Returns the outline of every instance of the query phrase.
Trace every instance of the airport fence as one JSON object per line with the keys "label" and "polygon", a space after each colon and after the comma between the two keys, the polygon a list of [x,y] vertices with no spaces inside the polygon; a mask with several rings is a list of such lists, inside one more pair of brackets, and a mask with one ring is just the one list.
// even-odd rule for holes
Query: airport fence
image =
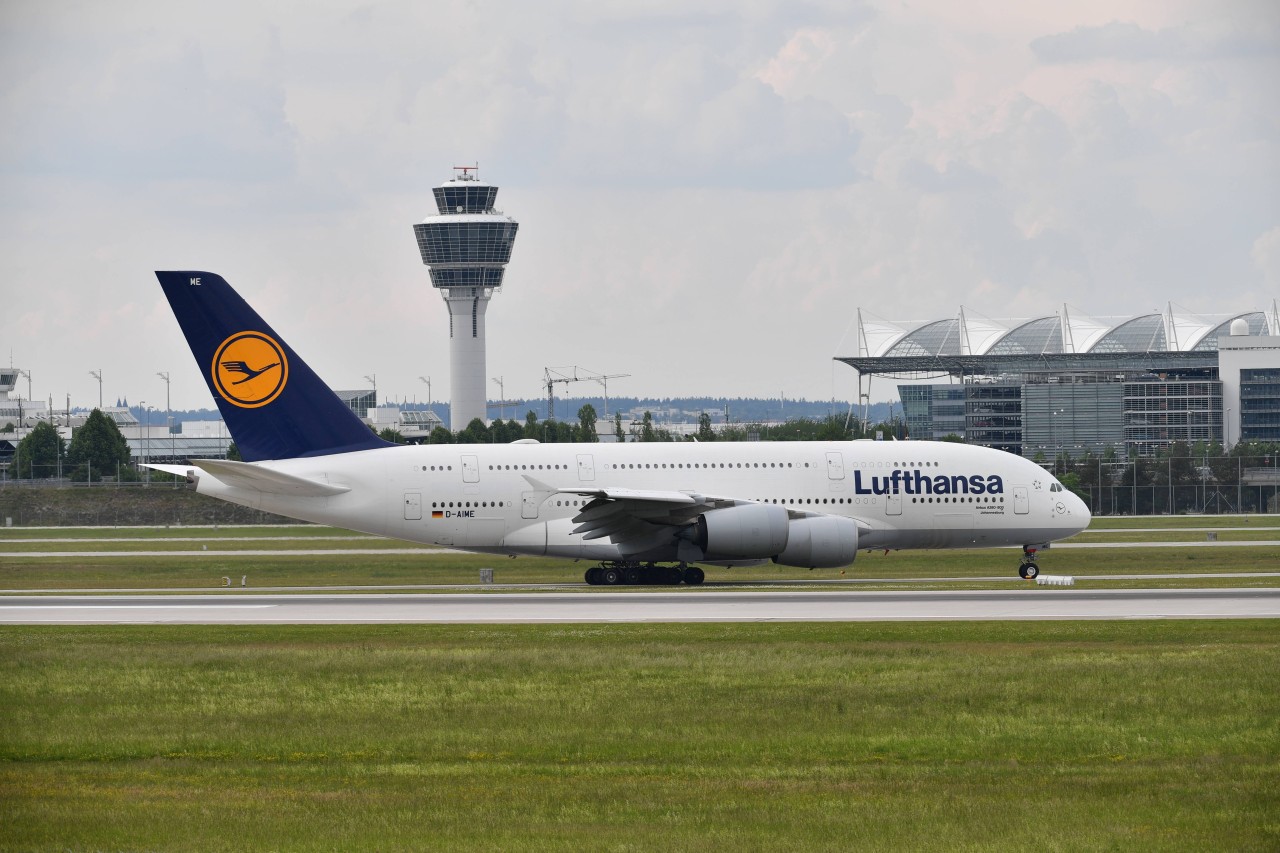
{"label": "airport fence", "polygon": [[1119,461],[1098,459],[1071,460],[1064,458],[1045,466],[1085,500],[1096,516],[1200,514],[1280,513],[1280,454],[1256,457],[1240,456],[1177,456]]}
{"label": "airport fence", "polygon": [[294,520],[198,494],[184,482],[112,481],[75,482],[65,478],[38,476],[30,479],[0,479],[0,526],[39,527],[112,526],[155,526],[297,524]]}

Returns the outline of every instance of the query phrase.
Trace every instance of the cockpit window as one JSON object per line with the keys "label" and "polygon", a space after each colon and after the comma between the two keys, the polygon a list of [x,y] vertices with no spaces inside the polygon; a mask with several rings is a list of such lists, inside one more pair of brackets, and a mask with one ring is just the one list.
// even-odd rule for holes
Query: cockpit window
{"label": "cockpit window", "polygon": [[1062,491],[1062,487],[1060,483],[1055,482],[1051,484],[1050,489],[1051,492],[1058,492]]}

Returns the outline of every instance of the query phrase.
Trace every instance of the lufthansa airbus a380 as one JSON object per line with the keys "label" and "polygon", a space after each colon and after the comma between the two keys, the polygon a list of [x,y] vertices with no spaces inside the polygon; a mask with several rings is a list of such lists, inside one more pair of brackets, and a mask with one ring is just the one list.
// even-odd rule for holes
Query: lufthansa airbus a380
{"label": "lufthansa airbus a380", "polygon": [[1022,547],[1019,575],[1037,576],[1036,550],[1086,529],[1091,517],[1084,503],[1036,464],[1006,452],[945,442],[822,442],[542,444],[529,440],[500,445],[393,445],[377,437],[221,277],[204,271],[158,272],[157,276],[244,461],[194,460],[188,465],[150,465],[194,481],[202,494],[294,518],[412,541],[492,554],[549,556],[598,562],[584,577],[591,584],[703,582],[704,572],[694,564],[745,566],[769,562],[812,569],[851,565],[859,549]]}

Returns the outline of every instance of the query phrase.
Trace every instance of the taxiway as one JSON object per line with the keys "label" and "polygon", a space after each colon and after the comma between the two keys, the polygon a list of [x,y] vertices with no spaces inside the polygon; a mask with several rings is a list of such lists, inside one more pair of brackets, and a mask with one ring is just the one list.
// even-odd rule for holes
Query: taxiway
{"label": "taxiway", "polygon": [[293,595],[233,594],[149,596],[0,596],[0,624],[316,624],[459,623],[481,624],[655,622],[1034,620],[1280,618],[1280,588],[1078,590],[1037,587],[1017,590],[856,592],[852,591],[719,591],[702,589],[655,592],[560,592],[505,594]]}

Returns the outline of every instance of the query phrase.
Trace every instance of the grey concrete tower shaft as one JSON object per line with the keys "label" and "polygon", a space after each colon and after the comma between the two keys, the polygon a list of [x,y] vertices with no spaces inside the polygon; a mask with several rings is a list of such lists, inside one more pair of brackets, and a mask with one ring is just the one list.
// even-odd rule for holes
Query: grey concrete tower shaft
{"label": "grey concrete tower shaft", "polygon": [[[450,405],[451,421],[450,428],[455,431],[465,428],[476,417],[487,422],[485,316],[492,292],[481,288],[455,288],[440,291],[450,313],[450,378],[451,398]],[[458,292],[467,290],[475,292],[471,296]]]}

